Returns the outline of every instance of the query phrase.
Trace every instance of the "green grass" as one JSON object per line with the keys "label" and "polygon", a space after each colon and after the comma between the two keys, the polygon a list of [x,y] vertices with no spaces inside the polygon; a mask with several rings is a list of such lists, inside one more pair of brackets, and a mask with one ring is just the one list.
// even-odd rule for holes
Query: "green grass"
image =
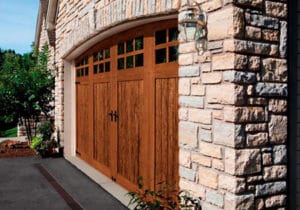
{"label": "green grass", "polygon": [[4,131],[0,131],[0,136],[3,137],[17,137],[17,127]]}

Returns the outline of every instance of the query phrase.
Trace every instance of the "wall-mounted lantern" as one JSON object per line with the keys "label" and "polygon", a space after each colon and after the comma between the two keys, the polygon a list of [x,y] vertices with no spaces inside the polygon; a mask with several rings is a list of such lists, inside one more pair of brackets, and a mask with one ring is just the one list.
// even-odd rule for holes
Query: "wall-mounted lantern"
{"label": "wall-mounted lantern", "polygon": [[196,48],[199,54],[201,54],[207,50],[207,17],[200,7],[199,4],[192,5],[188,0],[180,12],[179,29],[181,33],[182,38],[186,41],[195,41]]}

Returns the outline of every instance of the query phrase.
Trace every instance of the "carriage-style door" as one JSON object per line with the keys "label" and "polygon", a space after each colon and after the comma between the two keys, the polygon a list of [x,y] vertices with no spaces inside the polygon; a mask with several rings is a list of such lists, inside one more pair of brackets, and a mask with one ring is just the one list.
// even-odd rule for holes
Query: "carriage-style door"
{"label": "carriage-style door", "polygon": [[134,190],[139,176],[144,178],[146,187],[153,188],[160,187],[160,183],[177,184],[178,180],[178,78],[178,43],[177,39],[178,35],[176,20],[168,20],[149,24],[121,33],[103,41],[76,60],[77,132],[77,143],[76,152],[78,156],[129,190]]}

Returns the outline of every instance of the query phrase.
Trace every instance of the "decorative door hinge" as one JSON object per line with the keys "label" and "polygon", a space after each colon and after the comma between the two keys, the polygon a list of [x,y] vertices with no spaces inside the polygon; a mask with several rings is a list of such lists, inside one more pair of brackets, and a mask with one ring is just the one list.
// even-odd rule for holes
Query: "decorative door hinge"
{"label": "decorative door hinge", "polygon": [[75,82],[76,85],[80,84],[80,82]]}

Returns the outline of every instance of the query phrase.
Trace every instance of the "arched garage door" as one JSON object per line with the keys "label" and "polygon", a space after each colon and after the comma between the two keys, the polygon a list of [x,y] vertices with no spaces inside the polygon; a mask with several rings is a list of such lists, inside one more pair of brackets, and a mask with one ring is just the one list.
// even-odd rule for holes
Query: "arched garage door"
{"label": "arched garage door", "polygon": [[161,185],[178,183],[178,65],[177,61],[178,55],[178,33],[176,20],[169,20],[149,24],[118,34],[103,41],[80,57],[76,61],[77,139],[77,146],[76,151],[78,156],[129,190],[134,190],[139,176],[143,177],[146,187],[157,189]]}

